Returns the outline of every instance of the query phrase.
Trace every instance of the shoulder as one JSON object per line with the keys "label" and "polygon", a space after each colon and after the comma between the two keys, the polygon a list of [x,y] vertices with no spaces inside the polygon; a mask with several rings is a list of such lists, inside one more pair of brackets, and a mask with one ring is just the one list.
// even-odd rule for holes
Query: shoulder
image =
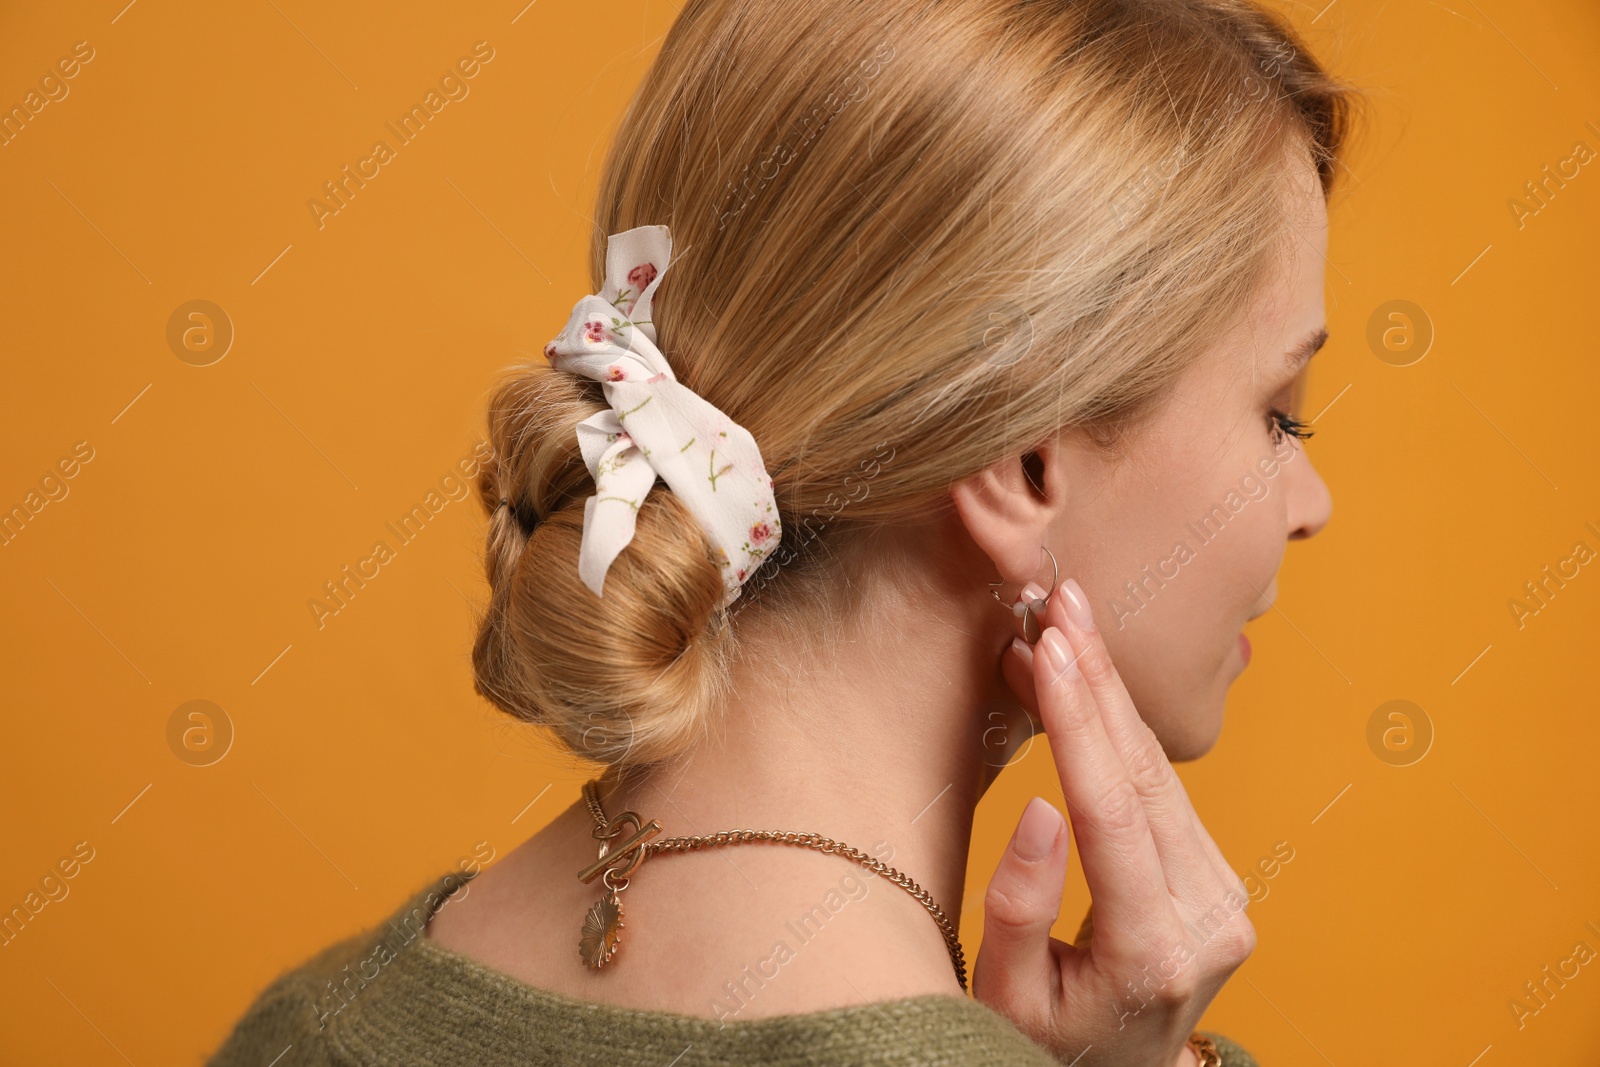
{"label": "shoulder", "polygon": [[252,1001],[219,1048],[206,1062],[207,1067],[258,1067],[292,1046],[297,1048],[295,1064],[320,1066],[332,1062],[320,1037],[327,1020],[318,1009],[321,992],[335,975],[362,956],[363,939],[359,934],[330,945],[300,965],[278,975]]}
{"label": "shoulder", "polygon": [[[919,1051],[917,1062],[926,1065],[986,1064],[995,1067],[1058,1067],[1058,1061],[1001,1014],[980,1001],[967,997],[933,996],[912,998],[883,1006],[901,1016],[889,1021],[897,1034]],[[912,1033],[920,1021],[925,1030],[919,1035]]]}
{"label": "shoulder", "polygon": [[624,1062],[638,1062],[649,1049],[693,1050],[692,1061],[700,1065],[806,1064],[810,1067],[856,1067],[864,1062],[880,1067],[1060,1067],[1058,1061],[994,1010],[970,997],[950,994],[927,994],[821,1010],[722,1023],[714,1019],[593,1004],[580,1016],[568,1012],[569,998],[540,995],[534,1014],[542,1020],[540,1043],[548,1032],[561,1031],[560,1042],[539,1045],[553,1063],[562,1061],[570,1044],[607,1043]]}
{"label": "shoulder", "polygon": [[261,1067],[293,1046],[295,1067],[322,1067],[335,1063],[332,1046],[324,1037],[355,991],[367,985],[362,972],[386,961],[376,957],[387,952],[385,934],[397,924],[422,926],[442,899],[466,878],[455,876],[430,880],[426,886],[409,895],[397,911],[375,925],[331,944],[297,965],[280,973],[259,993],[236,1022],[219,1048],[206,1061],[206,1067]]}

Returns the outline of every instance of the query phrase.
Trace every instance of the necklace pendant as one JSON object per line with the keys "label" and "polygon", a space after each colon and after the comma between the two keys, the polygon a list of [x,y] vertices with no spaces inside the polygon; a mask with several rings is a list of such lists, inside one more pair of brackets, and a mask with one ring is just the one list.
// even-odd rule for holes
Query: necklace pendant
{"label": "necklace pendant", "polygon": [[[585,796],[597,823],[593,836],[599,840],[597,860],[577,874],[585,884],[600,876],[606,893],[587,910],[583,921],[578,952],[586,966],[597,970],[612,960],[620,945],[620,933],[623,923],[620,893],[629,886],[629,876],[647,856],[646,843],[661,831],[656,819],[645,822],[634,812],[625,811],[612,820],[607,820],[599,803],[598,792],[593,781],[585,785]],[[635,831],[624,839],[624,832],[630,824]]]}
{"label": "necklace pendant", "polygon": [[580,941],[580,955],[587,966],[598,969],[611,960],[620,946],[620,933],[623,923],[619,892],[611,890],[588,909],[583,923]]}

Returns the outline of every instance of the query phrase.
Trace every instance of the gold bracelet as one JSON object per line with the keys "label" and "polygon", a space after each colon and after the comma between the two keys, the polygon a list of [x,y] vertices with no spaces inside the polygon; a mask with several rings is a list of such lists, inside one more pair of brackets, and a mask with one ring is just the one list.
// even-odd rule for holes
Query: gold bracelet
{"label": "gold bracelet", "polygon": [[1195,1051],[1200,1067],[1222,1067],[1222,1058],[1213,1040],[1196,1029],[1191,1035],[1185,1045]]}

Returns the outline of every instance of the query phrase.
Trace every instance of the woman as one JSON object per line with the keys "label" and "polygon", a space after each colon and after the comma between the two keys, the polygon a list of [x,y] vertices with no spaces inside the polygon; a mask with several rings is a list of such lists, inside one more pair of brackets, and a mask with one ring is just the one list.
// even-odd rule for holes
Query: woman
{"label": "woman", "polygon": [[[495,458],[481,473],[491,597],[473,652],[479,693],[608,769],[598,788],[460,891],[453,873],[414,895],[386,926],[337,945],[276,981],[241,1021],[212,1064],[317,1063],[1254,1063],[1239,1045],[1193,1027],[1255,943],[1242,884],[1201,825],[1168,761],[1200,757],[1217,739],[1226,691],[1250,657],[1241,626],[1270,607],[1285,545],[1328,521],[1330,496],[1299,445],[1298,398],[1306,361],[1326,337],[1322,290],[1329,196],[1351,101],[1286,24],[1245,1],[795,0],[778,17],[753,0],[689,0],[622,122],[602,179],[591,262],[596,283],[539,363],[517,368],[494,395],[489,417]],[[1069,858],[1066,819],[1043,799],[1029,803],[989,888],[969,999],[957,926],[974,807],[1003,763],[1041,726],[1048,735],[1094,906],[1072,946],[1051,939]],[[798,833],[735,839],[687,840],[737,828]]]}

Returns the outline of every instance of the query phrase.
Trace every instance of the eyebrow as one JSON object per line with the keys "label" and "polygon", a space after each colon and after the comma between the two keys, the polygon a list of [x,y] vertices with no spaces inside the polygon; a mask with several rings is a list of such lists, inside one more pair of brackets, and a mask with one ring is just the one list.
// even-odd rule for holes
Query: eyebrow
{"label": "eyebrow", "polygon": [[1329,330],[1325,327],[1321,327],[1309,335],[1287,353],[1288,366],[1291,372],[1297,373],[1325,344],[1329,338]]}

